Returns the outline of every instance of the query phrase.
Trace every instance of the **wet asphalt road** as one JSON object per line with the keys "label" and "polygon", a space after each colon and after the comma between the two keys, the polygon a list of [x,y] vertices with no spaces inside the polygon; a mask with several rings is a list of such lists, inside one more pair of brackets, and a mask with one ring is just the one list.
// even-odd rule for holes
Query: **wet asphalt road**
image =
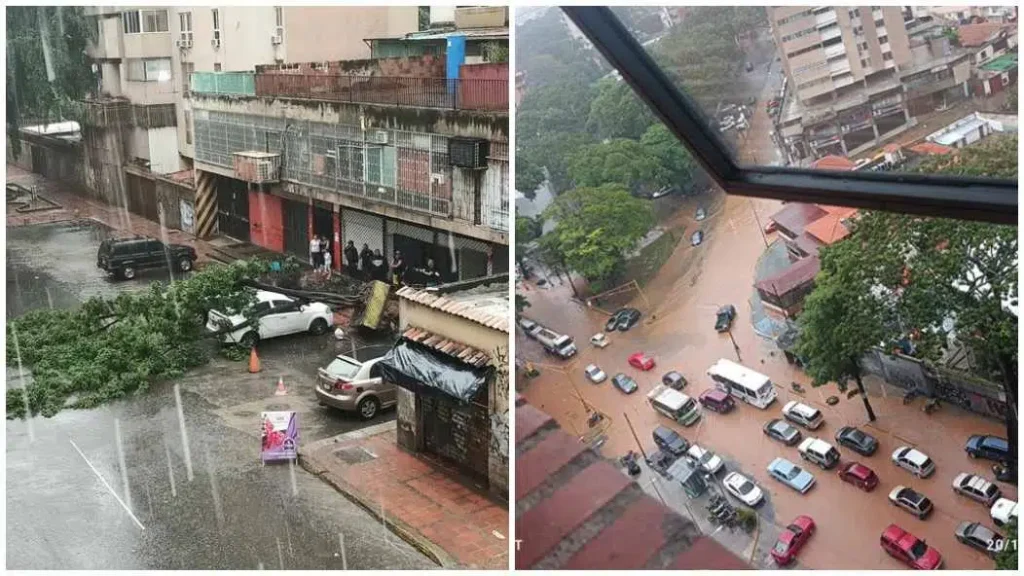
{"label": "wet asphalt road", "polygon": [[[261,348],[262,374],[249,375],[244,364],[218,359],[179,380],[181,407],[187,432],[187,449],[180,430],[174,386],[162,383],[135,398],[90,411],[66,411],[53,418],[7,422],[7,568],[16,569],[426,569],[434,564],[328,485],[298,467],[259,464],[258,414],[264,410],[298,410],[301,444],[395,418],[391,411],[368,423],[317,405],[312,387],[314,371],[340,351],[366,358],[381,354],[387,344],[297,336],[267,343]],[[143,288],[151,281],[165,278],[166,272],[155,272],[128,283],[107,280],[95,266],[96,247],[106,232],[94,227],[59,224],[7,229],[8,318],[36,307],[70,307],[87,297]],[[272,391],[279,376],[283,377],[290,394],[276,397]],[[8,388],[19,386],[16,367],[8,367]]]}

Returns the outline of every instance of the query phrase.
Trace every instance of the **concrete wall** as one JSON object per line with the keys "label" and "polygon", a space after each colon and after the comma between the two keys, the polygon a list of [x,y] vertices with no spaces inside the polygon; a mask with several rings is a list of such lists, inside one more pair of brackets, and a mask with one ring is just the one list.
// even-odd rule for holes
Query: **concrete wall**
{"label": "concrete wall", "polygon": [[291,62],[302,62],[369,58],[370,48],[363,40],[368,38],[396,36],[416,31],[418,27],[418,8],[414,6],[362,7],[318,6],[288,6],[284,8],[286,61]]}
{"label": "concrete wall", "polygon": [[181,167],[177,144],[177,127],[165,127],[147,130],[150,168],[154,173],[163,174],[178,171]]}
{"label": "concrete wall", "polygon": [[[123,50],[123,58],[154,58],[171,57],[174,46],[173,40],[170,32],[153,32],[155,33],[122,34]],[[175,17],[174,12],[169,9],[169,30],[174,29],[170,24],[170,19]]]}

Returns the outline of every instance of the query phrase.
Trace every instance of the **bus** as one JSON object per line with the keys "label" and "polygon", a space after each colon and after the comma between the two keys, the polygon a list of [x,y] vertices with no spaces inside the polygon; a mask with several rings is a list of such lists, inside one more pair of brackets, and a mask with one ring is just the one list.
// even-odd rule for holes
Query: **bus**
{"label": "bus", "polygon": [[761,409],[767,408],[777,397],[777,393],[771,380],[766,376],[727,359],[721,359],[708,369],[707,373],[722,390],[741,400]]}
{"label": "bus", "polygon": [[652,408],[663,415],[670,418],[683,425],[688,426],[698,421],[701,415],[699,405],[689,396],[662,384],[659,384],[647,394],[647,399]]}

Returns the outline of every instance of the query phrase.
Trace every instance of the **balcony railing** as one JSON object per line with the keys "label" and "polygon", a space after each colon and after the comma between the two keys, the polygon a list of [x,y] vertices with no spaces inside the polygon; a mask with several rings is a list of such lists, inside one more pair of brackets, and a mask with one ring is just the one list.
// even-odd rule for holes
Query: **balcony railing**
{"label": "balcony railing", "polygon": [[329,101],[464,110],[508,112],[509,106],[508,79],[454,79],[316,74],[264,73],[255,75],[255,94],[261,97],[293,97]]}
{"label": "balcony railing", "polygon": [[256,96],[254,74],[250,72],[193,72],[190,78],[190,91],[194,93],[239,96]]}

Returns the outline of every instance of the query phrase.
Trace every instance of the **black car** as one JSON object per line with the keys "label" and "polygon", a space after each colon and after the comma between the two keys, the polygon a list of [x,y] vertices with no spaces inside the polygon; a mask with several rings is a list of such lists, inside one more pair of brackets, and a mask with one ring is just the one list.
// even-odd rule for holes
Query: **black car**
{"label": "black car", "polygon": [[985,553],[990,556],[995,557],[999,552],[1005,548],[1005,539],[999,534],[977,522],[961,522],[957,528],[955,534],[958,541]]}
{"label": "black car", "polygon": [[689,442],[674,430],[663,426],[658,426],[652,433],[654,442],[659,449],[669,453],[676,457],[680,457],[685,455],[689,447]]}
{"label": "black car", "polygon": [[796,427],[781,419],[774,419],[766,423],[763,429],[764,433],[771,438],[781,442],[788,446],[794,445],[800,441],[802,437],[801,433]]}
{"label": "black car", "polygon": [[676,371],[669,371],[663,375],[662,380],[663,384],[675,390],[682,390],[687,385],[687,381],[683,375]]}
{"label": "black car", "polygon": [[715,328],[717,332],[724,332],[728,330],[736,316],[736,308],[732,305],[724,305],[716,312],[716,319]]}
{"label": "black car", "polygon": [[641,313],[637,310],[633,308],[628,308],[623,310],[616,327],[620,331],[627,331],[638,323],[641,316]]}
{"label": "black car", "polygon": [[612,380],[612,384],[623,393],[627,394],[631,394],[638,389],[637,383],[631,378],[621,373],[614,375]]}
{"label": "black car", "polygon": [[855,427],[846,426],[839,429],[835,436],[836,441],[841,445],[847,447],[861,455],[866,456],[871,456],[878,450],[878,443],[877,439]]}
{"label": "black car", "polygon": [[97,257],[97,266],[112,275],[125,279],[133,279],[138,271],[148,269],[165,269],[169,267],[181,272],[189,272],[197,258],[196,250],[190,246],[175,244],[166,244],[153,238],[138,237],[122,239],[108,239],[101,242]]}
{"label": "black car", "polygon": [[611,316],[606,323],[605,330],[606,332],[610,332],[615,331],[618,325],[619,321],[625,313],[627,309],[620,309],[611,315]]}

